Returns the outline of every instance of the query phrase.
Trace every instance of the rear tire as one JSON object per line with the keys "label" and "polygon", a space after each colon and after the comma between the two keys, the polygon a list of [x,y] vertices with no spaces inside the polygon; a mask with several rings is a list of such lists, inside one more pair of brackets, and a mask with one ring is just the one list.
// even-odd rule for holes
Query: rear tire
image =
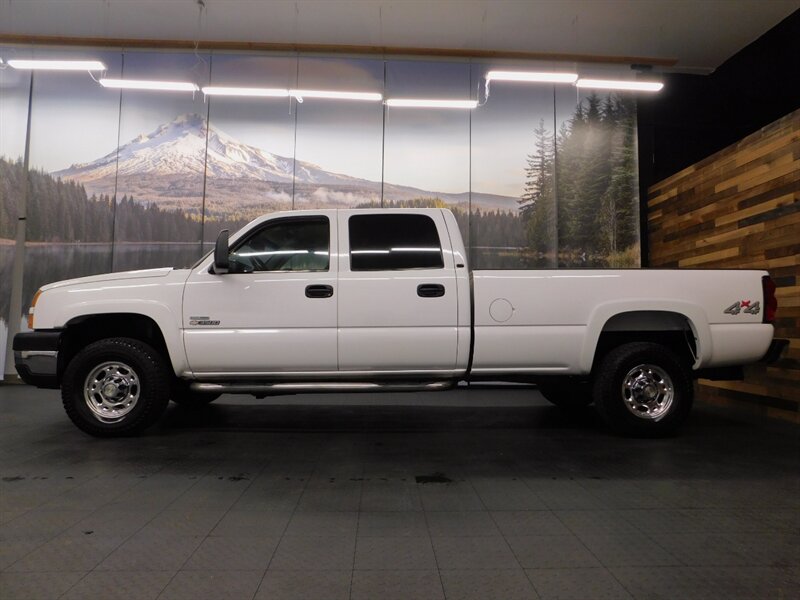
{"label": "rear tire", "polygon": [[646,437],[661,437],[671,435],[687,420],[693,401],[693,388],[690,367],[669,349],[659,344],[643,342],[636,342],[622,345],[610,351],[598,364],[593,387],[594,401],[600,415],[612,430],[623,435]]}
{"label": "rear tire", "polygon": [[560,408],[571,411],[581,409],[590,405],[593,402],[591,384],[584,382],[559,381],[548,383],[542,383],[537,386],[542,395],[549,401]]}
{"label": "rear tire", "polygon": [[78,428],[91,435],[98,437],[116,437],[137,434],[153,424],[163,414],[169,399],[169,374],[164,358],[148,344],[131,338],[108,338],[93,343],[82,350],[70,361],[64,373],[62,381],[62,401],[68,416]]}

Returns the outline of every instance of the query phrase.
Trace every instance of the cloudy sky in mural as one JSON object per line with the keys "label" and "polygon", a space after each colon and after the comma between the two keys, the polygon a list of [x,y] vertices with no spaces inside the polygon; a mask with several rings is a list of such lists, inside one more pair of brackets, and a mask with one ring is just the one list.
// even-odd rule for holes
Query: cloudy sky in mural
{"label": "cloudy sky in mural", "polygon": [[[90,162],[116,149],[119,118],[119,92],[103,88],[84,72],[36,71],[34,75],[31,129],[31,165],[50,172],[65,168],[74,163]],[[119,77],[122,59],[118,52],[88,51],[84,53],[38,49],[30,58],[43,59],[67,58],[76,60],[92,58],[102,61],[108,68],[107,77]]]}

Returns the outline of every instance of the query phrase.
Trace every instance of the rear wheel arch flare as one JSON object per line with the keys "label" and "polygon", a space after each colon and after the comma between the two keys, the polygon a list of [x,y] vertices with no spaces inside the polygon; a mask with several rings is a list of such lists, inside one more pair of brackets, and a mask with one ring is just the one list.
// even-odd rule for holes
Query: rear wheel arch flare
{"label": "rear wheel arch flare", "polygon": [[604,354],[623,343],[637,341],[649,341],[671,347],[676,354],[694,363],[700,355],[700,337],[692,319],[683,313],[666,310],[632,310],[617,313],[609,317],[603,325],[598,338],[592,363],[594,365],[603,358]]}

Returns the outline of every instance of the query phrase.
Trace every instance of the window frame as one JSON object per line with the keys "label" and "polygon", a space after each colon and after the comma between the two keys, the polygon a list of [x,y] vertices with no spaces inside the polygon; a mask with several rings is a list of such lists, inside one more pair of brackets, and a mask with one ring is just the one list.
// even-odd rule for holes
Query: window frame
{"label": "window frame", "polygon": [[328,261],[327,268],[323,269],[301,269],[279,270],[254,270],[243,274],[251,275],[256,274],[283,273],[330,273],[332,260],[331,251],[331,245],[333,237],[330,216],[323,214],[316,215],[297,215],[278,217],[264,221],[229,247],[228,251],[229,255],[233,254],[255,236],[259,235],[264,230],[277,224],[292,222],[324,221],[327,226],[328,237],[327,242]]}
{"label": "window frame", "polygon": [[[445,249],[442,240],[442,235],[439,229],[439,225],[435,219],[429,214],[412,212],[410,213],[388,211],[377,213],[358,213],[348,215],[346,226],[348,246],[348,267],[350,272],[357,273],[367,273],[399,271],[430,271],[446,269],[445,254]],[[351,233],[351,220],[356,217],[416,217],[426,219],[430,222],[436,237],[440,262],[437,266],[400,267],[398,268],[374,268],[366,269],[353,267],[353,241]]]}

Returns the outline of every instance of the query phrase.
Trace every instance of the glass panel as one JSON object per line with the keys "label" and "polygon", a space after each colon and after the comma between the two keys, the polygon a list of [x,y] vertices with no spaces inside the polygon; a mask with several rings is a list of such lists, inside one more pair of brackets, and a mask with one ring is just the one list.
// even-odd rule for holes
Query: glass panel
{"label": "glass panel", "polygon": [[238,246],[230,257],[232,264],[236,265],[233,271],[327,271],[329,267],[329,247],[330,229],[329,220],[325,217],[307,219],[283,219],[265,226]]}
{"label": "glass panel", "polygon": [[[447,207],[456,211],[460,221],[465,223],[469,208],[470,168],[470,111],[461,109],[386,107],[384,183],[383,207]],[[468,100],[474,97],[470,81],[470,67],[467,63],[410,61],[388,61],[386,67],[386,98],[443,99]]]}
{"label": "glass panel", "polygon": [[472,166],[471,259],[474,269],[515,269],[556,267],[555,149],[554,134],[554,88],[552,84],[493,81],[488,87],[485,82],[486,73],[491,70],[532,71],[550,70],[534,63],[511,67],[483,64],[473,65],[473,79],[481,89],[482,103],[472,114],[472,134],[471,138]]}
{"label": "glass panel", "polygon": [[638,164],[636,142],[636,111],[635,96],[623,93],[579,93],[572,91],[559,96],[557,110],[559,125],[557,140],[558,165],[557,170],[559,249],[559,266],[576,268],[583,267],[605,268],[640,267]]}
{"label": "glass panel", "polygon": [[[212,244],[223,227],[235,231],[254,218],[268,212],[291,209],[292,203],[292,182],[294,170],[295,118],[289,97],[242,97],[216,95],[206,97],[210,126],[206,170],[207,174],[204,219],[204,240]],[[214,54],[211,61],[211,85],[223,87],[254,87],[286,90],[295,86],[297,57],[288,57]]]}
{"label": "glass panel", "polygon": [[[379,101],[306,97],[301,104],[296,104],[297,116],[297,159],[295,171],[294,208],[342,208],[362,206],[380,206],[381,194],[383,128],[383,104]],[[313,91],[362,92],[383,94],[384,61],[363,59],[341,59],[302,57],[299,62],[298,88]]]}
{"label": "glass panel", "polygon": [[[124,89],[121,98],[119,146],[116,156],[117,170],[114,270],[189,265],[201,255],[202,210],[207,132],[207,106],[201,93]],[[134,80],[186,81],[202,86],[208,83],[209,59],[208,54],[160,52],[125,52],[122,74],[124,78]]]}
{"label": "glass panel", "polygon": [[[30,73],[9,68],[0,69],[0,279],[3,283],[0,287],[0,374],[4,370],[11,296],[13,263],[15,252],[14,244],[19,213],[19,203],[23,193],[25,180],[23,167],[30,82]],[[17,51],[12,48],[0,48],[0,54],[5,59]],[[25,303],[27,299],[23,298],[23,311],[27,310]],[[15,315],[15,320],[22,315]]]}
{"label": "glass panel", "polygon": [[350,258],[351,270],[357,271],[444,268],[439,236],[433,220],[426,216],[410,214],[386,214],[384,215],[354,215],[349,218]]}
{"label": "glass panel", "polygon": [[[33,76],[33,91],[30,148],[30,181],[24,285],[24,306],[28,305],[38,287],[51,282],[111,271],[114,214],[113,199],[119,116],[119,91],[102,88],[87,71],[36,71]],[[120,77],[122,56],[119,52],[46,50],[38,50],[33,58],[88,59],[101,60],[106,66],[105,77]]]}

